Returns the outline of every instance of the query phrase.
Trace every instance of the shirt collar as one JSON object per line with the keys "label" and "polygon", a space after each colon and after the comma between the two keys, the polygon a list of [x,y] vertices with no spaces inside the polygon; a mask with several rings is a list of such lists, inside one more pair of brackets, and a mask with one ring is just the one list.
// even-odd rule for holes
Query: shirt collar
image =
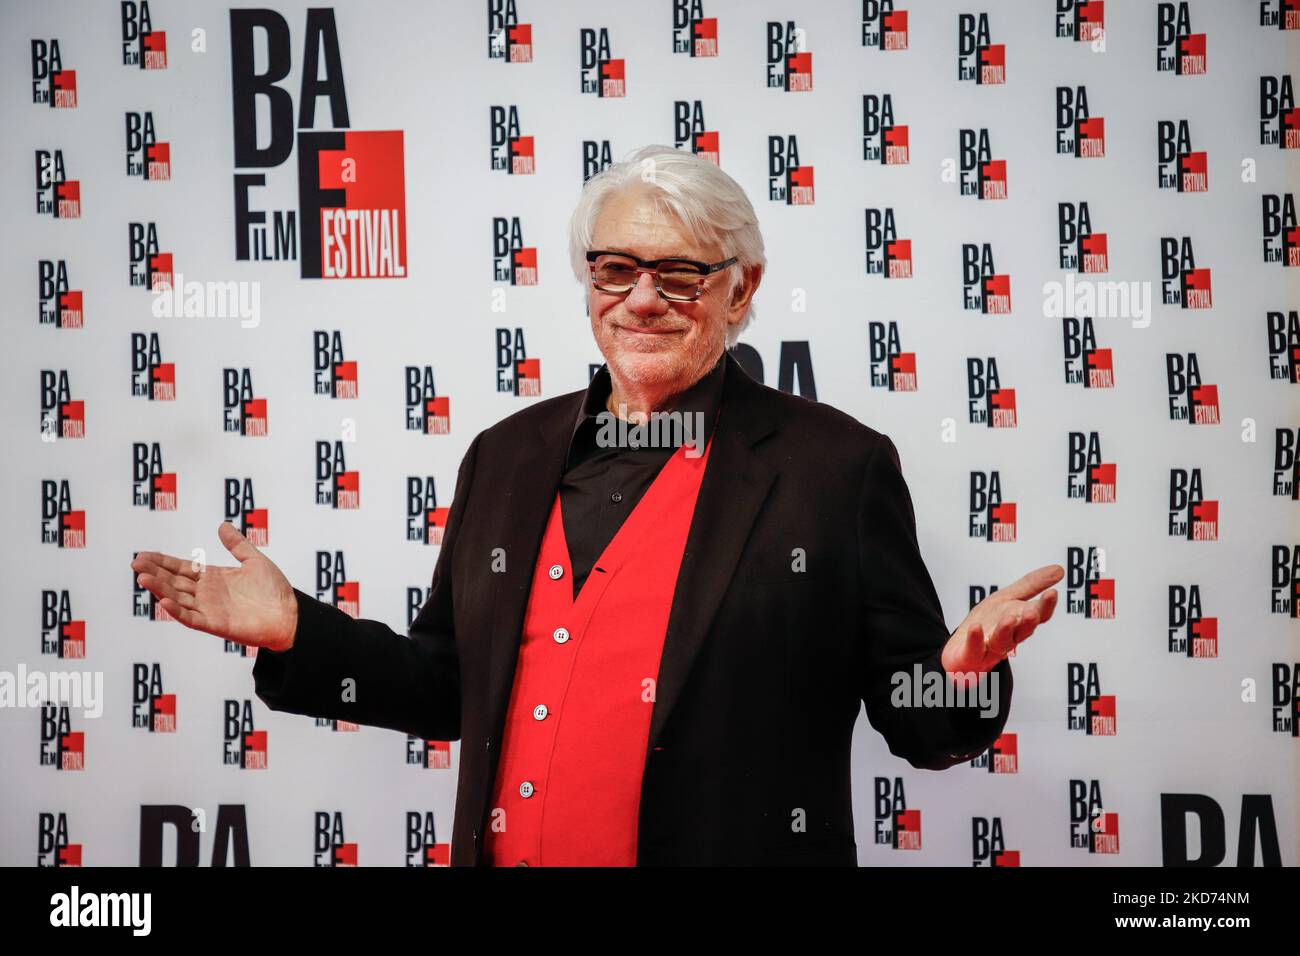
{"label": "shirt collar", "polygon": [[[712,368],[694,384],[682,393],[672,407],[673,411],[688,414],[701,413],[704,429],[701,441],[706,443],[710,437],[721,403],[726,364],[724,352]],[[607,364],[602,364],[591,379],[571,433],[567,463],[572,466],[585,426],[590,437],[598,426],[597,416],[608,411],[606,403],[612,391],[612,383]]]}

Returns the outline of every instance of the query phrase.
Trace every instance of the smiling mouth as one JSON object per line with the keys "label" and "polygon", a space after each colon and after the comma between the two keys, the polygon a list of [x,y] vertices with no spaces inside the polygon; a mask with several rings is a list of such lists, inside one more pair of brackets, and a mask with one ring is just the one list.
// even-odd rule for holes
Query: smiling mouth
{"label": "smiling mouth", "polygon": [[621,331],[637,335],[650,336],[655,336],[675,334],[685,330],[670,328],[655,328],[645,329],[618,325],[615,327]]}

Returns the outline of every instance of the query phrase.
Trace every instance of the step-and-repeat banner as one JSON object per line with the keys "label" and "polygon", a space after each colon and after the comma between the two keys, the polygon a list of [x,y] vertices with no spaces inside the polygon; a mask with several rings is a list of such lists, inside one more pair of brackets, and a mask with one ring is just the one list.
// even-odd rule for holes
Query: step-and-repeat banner
{"label": "step-and-repeat banner", "polygon": [[[0,864],[436,865],[447,862],[459,744],[271,712],[254,696],[249,654],[168,620],[129,569],[138,549],[231,565],[215,529],[232,520],[306,592],[403,633],[426,597],[459,461],[476,432],[538,400],[582,388],[599,361],[567,254],[567,218],[586,178],[646,143],[669,143],[717,162],[747,189],[763,226],[769,263],[739,358],[766,383],[835,405],[894,438],[916,504],[920,539],[951,627],[990,590],[1045,562],[1066,566],[1057,616],[1014,655],[1016,691],[1005,735],[980,759],[936,774],[897,761],[862,717],[852,762],[859,861],[874,865],[1296,864],[1300,581],[1300,239],[1295,210],[1300,177],[1300,4],[1293,0],[906,0],[356,1],[235,6],[175,0],[5,3],[0,78],[6,173],[0,180],[5,333],[2,603],[9,618],[0,640]],[[774,751],[755,779],[782,774],[788,755]]]}

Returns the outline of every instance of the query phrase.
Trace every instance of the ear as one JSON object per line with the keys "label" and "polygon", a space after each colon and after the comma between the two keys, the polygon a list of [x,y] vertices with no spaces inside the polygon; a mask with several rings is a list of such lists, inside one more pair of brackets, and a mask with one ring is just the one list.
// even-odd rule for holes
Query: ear
{"label": "ear", "polygon": [[764,266],[756,264],[745,269],[740,280],[736,284],[732,292],[730,307],[733,317],[732,321],[739,321],[740,316],[744,314],[761,281]]}

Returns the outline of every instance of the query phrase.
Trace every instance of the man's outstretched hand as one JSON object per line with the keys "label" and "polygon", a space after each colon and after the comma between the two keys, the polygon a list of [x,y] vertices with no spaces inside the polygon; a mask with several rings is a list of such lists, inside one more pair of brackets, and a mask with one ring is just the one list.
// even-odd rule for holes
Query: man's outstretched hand
{"label": "man's outstretched hand", "polygon": [[256,548],[229,522],[223,522],[217,531],[220,541],[240,563],[235,567],[205,567],[197,571],[192,561],[151,551],[140,551],[131,565],[139,583],[157,597],[164,611],[185,625],[244,645],[282,652],[292,647],[297,624],[297,603],[291,584],[279,568]]}
{"label": "man's outstretched hand", "polygon": [[986,672],[998,664],[1017,645],[1029,637],[1037,627],[1051,618],[1058,599],[1058,591],[1054,589],[1038,595],[1064,577],[1064,569],[1059,565],[1047,565],[1031,571],[1013,583],[994,592],[974,607],[948,640],[942,652],[941,661],[944,670],[950,674]]}

